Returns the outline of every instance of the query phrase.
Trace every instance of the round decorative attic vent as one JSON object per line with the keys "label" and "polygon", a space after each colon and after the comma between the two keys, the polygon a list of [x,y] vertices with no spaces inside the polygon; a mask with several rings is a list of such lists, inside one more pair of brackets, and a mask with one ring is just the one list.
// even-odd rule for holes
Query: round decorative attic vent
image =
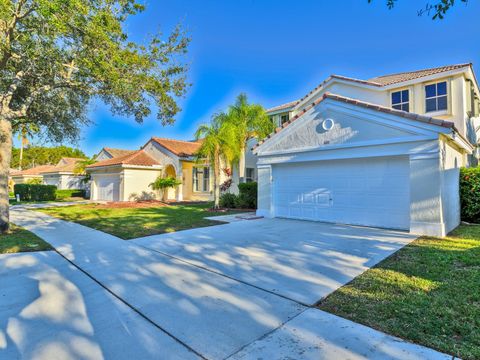
{"label": "round decorative attic vent", "polygon": [[334,120],[330,118],[326,118],[322,123],[322,128],[327,131],[331,130],[334,126]]}

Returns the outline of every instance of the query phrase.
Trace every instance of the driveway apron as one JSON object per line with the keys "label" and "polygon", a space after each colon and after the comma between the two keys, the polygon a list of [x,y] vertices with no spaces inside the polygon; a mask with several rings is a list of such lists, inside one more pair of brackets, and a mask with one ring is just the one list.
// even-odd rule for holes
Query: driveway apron
{"label": "driveway apron", "polygon": [[173,337],[189,346],[202,356],[212,359],[222,359],[281,325],[305,309],[297,303],[228,278],[187,264],[183,262],[101,232],[76,224],[62,221],[40,213],[20,209],[11,211],[12,222],[33,232],[51,244],[65,257],[145,316]]}

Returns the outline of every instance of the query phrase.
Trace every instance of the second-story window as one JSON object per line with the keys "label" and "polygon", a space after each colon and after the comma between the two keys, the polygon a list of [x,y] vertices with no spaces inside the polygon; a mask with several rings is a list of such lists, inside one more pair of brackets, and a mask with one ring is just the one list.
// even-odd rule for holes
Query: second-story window
{"label": "second-story window", "polygon": [[289,121],[289,115],[287,114],[285,114],[281,116],[281,125],[282,125],[288,121]]}
{"label": "second-story window", "polygon": [[428,85],[425,86],[426,112],[431,112],[447,110],[448,109],[447,92],[447,83],[446,81]]}
{"label": "second-story window", "polygon": [[404,90],[400,91],[392,92],[391,97],[392,108],[409,112],[409,90]]}

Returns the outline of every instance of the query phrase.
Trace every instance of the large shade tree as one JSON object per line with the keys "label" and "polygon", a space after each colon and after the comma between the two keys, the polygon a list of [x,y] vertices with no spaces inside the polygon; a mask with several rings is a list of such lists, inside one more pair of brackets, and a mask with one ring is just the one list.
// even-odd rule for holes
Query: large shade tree
{"label": "large shade tree", "polygon": [[126,20],[144,10],[143,6],[134,0],[0,0],[0,233],[8,230],[8,195],[7,180],[12,148],[12,134],[22,126],[37,126],[50,141],[76,140],[80,126],[87,123],[87,105],[92,98],[98,99],[109,105],[113,113],[131,116],[140,123],[155,108],[157,117],[163,124],[172,123],[174,115],[179,111],[176,100],[184,94],[187,86],[185,78],[186,68],[180,56],[186,52],[188,40],[179,27],[164,39],[161,34],[153,35],[143,43],[131,41],[123,27]]}
{"label": "large shade tree", "polygon": [[274,125],[268,116],[263,106],[249,102],[246,94],[242,93],[237,98],[234,104],[229,107],[227,115],[226,121],[230,122],[235,126],[240,148],[239,167],[239,177],[243,180],[245,177],[245,153],[248,140],[254,138],[258,140],[263,138],[274,130]]}
{"label": "large shade tree", "polygon": [[227,167],[238,161],[239,155],[239,139],[236,132],[236,129],[228,119],[228,115],[224,113],[218,113],[213,116],[210,124],[206,124],[200,125],[195,134],[197,140],[201,139],[201,146],[197,153],[198,161],[207,161],[210,165],[213,171],[214,193],[214,208],[219,208],[220,190],[220,175],[222,167]]}

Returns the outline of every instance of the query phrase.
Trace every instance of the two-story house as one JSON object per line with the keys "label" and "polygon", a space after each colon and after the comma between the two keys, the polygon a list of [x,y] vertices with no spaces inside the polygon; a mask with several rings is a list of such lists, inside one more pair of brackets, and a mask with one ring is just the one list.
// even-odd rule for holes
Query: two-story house
{"label": "two-story house", "polygon": [[421,234],[444,235],[460,224],[460,210],[458,184],[460,167],[478,164],[477,129],[479,125],[479,89],[471,64],[461,64],[376,77],[365,80],[336,75],[332,75],[301,99],[268,110],[269,114],[278,127],[275,132],[256,146],[259,195],[258,213],[263,216],[293,218],[399,229]]}

